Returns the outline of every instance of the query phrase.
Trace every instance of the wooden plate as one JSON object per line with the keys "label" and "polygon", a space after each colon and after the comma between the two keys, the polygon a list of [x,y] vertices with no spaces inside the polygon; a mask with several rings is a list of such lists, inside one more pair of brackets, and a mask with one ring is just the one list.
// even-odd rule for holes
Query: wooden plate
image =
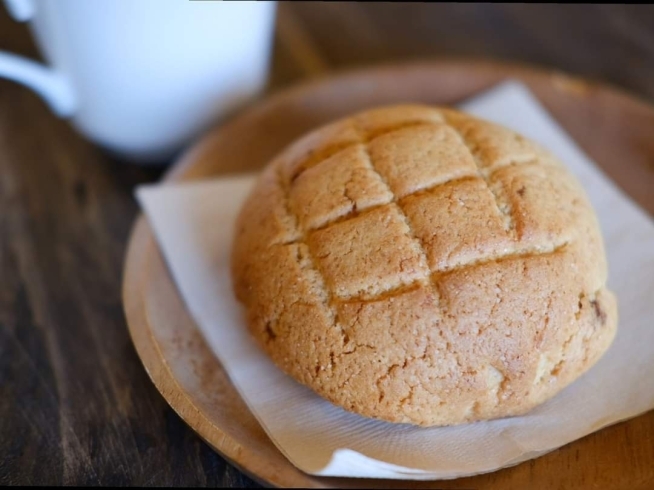
{"label": "wooden plate", "polygon": [[[130,333],[147,372],[168,403],[204,440],[243,471],[264,484],[280,486],[515,489],[528,488],[654,488],[654,411],[588,436],[540,458],[490,474],[457,480],[422,482],[318,478],[304,474],[291,465],[273,445],[243,403],[196,328],[176,290],[146,220],[140,216],[132,232],[124,270],[123,296]],[[260,168],[280,149],[307,130],[348,113],[376,105],[395,102],[456,103],[509,77],[522,80],[593,159],[640,205],[654,216],[654,109],[647,104],[608,86],[533,68],[484,62],[432,62],[368,69],[314,82],[279,94],[250,109],[232,122],[211,132],[181,158],[164,179],[168,182],[188,181]]]}

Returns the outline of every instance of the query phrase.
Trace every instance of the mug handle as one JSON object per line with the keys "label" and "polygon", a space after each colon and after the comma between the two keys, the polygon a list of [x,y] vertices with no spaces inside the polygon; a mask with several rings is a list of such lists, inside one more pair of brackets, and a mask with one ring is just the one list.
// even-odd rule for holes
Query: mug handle
{"label": "mug handle", "polygon": [[[21,83],[33,90],[44,99],[54,113],[62,118],[72,115],[76,107],[76,102],[72,88],[67,80],[60,74],[48,67],[24,57],[19,56],[0,50],[0,76]],[[3,0],[9,13],[15,20],[23,22],[31,19],[35,11],[35,6],[33,0]]]}

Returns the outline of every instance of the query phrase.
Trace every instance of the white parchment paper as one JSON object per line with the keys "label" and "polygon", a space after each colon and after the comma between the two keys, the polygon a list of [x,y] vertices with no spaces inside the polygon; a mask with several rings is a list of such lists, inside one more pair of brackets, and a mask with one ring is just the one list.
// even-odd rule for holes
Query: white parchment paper
{"label": "white parchment paper", "polygon": [[543,144],[556,154],[582,182],[599,216],[609,259],[609,285],[619,300],[619,332],[610,350],[593,369],[551,400],[524,416],[444,428],[421,428],[370,420],[347,412],[326,401],[280,372],[248,337],[241,310],[232,293],[229,272],[229,261],[234,219],[253,182],[253,176],[175,185],[142,186],[136,194],[149,220],[179,290],[197,324],[244,400],[279,450],[299,469],[314,475],[414,479],[451,478],[496,470],[538,456],[599,429],[654,408],[654,222],[599,171],[521,83],[508,81],[464,104],[462,109],[511,128]]}

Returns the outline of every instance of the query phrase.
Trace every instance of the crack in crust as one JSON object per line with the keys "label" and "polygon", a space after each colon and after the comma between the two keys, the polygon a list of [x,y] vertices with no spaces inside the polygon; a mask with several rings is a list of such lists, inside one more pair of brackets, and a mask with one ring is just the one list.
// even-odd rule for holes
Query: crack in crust
{"label": "crack in crust", "polygon": [[[517,237],[515,229],[515,224],[512,215],[512,210],[510,204],[507,203],[501,204],[498,193],[491,184],[490,179],[490,171],[486,170],[485,169],[475,151],[473,151],[474,147],[474,143],[471,143],[468,137],[454,126],[449,124],[449,127],[453,129],[459,137],[462,143],[467,149],[469,154],[476,166],[479,177],[484,181],[486,188],[490,191],[494,198],[494,203],[500,215],[504,217],[505,230],[513,235],[514,238]],[[492,170],[498,170],[490,168]]]}
{"label": "crack in crust", "polygon": [[377,138],[393,132],[408,128],[423,126],[431,124],[425,121],[407,121],[407,122],[386,126],[370,131],[366,131],[359,129],[356,130],[356,138],[352,141],[348,141],[328,146],[318,151],[310,151],[301,162],[300,164],[296,165],[291,174],[289,179],[291,184],[303,173],[307,170],[317,165],[340,152],[358,144],[368,144]]}
{"label": "crack in crust", "polygon": [[340,324],[337,311],[333,306],[333,298],[329,289],[325,285],[324,276],[320,270],[312,256],[310,248],[307,243],[306,236],[306,232],[299,226],[297,217],[290,211],[289,200],[289,186],[286,185],[280,170],[277,173],[279,184],[282,188],[284,195],[283,203],[287,216],[291,218],[293,229],[292,235],[299,237],[285,244],[291,244],[306,245],[306,252],[304,258],[307,263],[304,268],[309,268],[315,272],[315,276],[319,280],[321,295],[323,298],[323,306],[326,310],[332,324],[340,329],[343,343],[346,343],[347,338]]}
{"label": "crack in crust", "polygon": [[[395,205],[399,211],[399,216],[408,229],[411,241],[413,242],[414,246],[418,253],[420,262],[427,268],[427,255],[422,243],[417,237],[414,229],[411,224],[409,219],[401,205],[394,201],[391,205]],[[386,186],[388,190],[392,192],[390,187],[384,176],[377,170],[366,146],[366,151],[367,161],[372,169],[373,169],[381,180]],[[430,274],[428,276],[420,279],[416,282],[426,282],[436,295],[438,295],[438,290],[432,285]]]}

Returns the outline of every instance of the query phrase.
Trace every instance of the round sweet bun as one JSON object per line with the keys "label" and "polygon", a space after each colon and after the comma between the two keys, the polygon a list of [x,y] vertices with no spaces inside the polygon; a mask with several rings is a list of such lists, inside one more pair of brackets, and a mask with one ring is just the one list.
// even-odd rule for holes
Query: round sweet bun
{"label": "round sweet bun", "polygon": [[236,298],[246,306],[248,328],[261,347],[284,372],[335,404],[358,414],[391,422],[425,426],[450,425],[521,414],[546,401],[587,371],[607,350],[615,335],[618,320],[615,296],[606,288],[607,263],[596,215],[579,183],[559,161],[539,145],[508,129],[451,109],[414,105],[400,105],[369,110],[319,128],[293,143],[266,166],[238,216],[232,259],[232,274]]}

